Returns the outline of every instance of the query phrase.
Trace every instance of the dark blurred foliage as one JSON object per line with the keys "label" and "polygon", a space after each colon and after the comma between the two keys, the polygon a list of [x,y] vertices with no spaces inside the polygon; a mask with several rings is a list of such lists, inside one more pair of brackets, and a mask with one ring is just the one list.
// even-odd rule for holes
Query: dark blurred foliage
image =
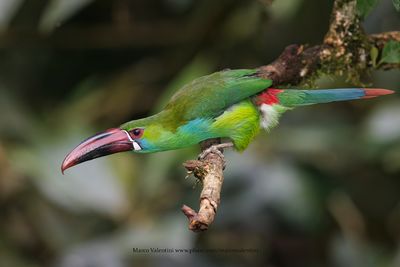
{"label": "dark blurred foliage", "polygon": [[[118,267],[123,266],[360,266],[400,266],[400,97],[396,95],[370,100],[331,104],[300,108],[285,115],[279,127],[268,134],[262,133],[244,153],[226,152],[228,163],[220,208],[215,222],[207,232],[196,234],[187,230],[187,221],[180,211],[182,203],[197,207],[200,186],[196,186],[193,178],[186,179],[181,163],[196,156],[198,148],[147,155],[120,154],[79,165],[61,176],[60,165],[66,153],[84,138],[100,130],[117,126],[125,121],[146,116],[160,109],[171,94],[184,83],[196,77],[222,69],[256,67],[268,63],[278,56],[285,46],[294,43],[320,44],[327,29],[332,2],[316,0],[239,1],[231,0],[149,0],[145,1],[43,0],[2,0],[0,7],[0,266]],[[368,33],[400,29],[400,17],[388,0],[382,0],[363,24]],[[399,70],[366,73],[363,82],[371,86],[398,89],[400,84]],[[198,248],[204,252],[138,253],[132,249],[158,248],[185,249]],[[321,77],[317,86],[330,88],[350,85],[341,77]],[[248,252],[221,251],[221,249],[252,249]]]}

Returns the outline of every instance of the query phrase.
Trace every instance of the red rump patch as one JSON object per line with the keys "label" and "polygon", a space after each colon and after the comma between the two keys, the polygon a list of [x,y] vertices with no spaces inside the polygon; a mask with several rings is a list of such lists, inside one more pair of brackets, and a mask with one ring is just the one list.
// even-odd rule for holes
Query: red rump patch
{"label": "red rump patch", "polygon": [[270,88],[268,88],[268,89],[262,92],[258,97],[255,104],[260,105],[264,104],[271,105],[279,103],[279,100],[277,96],[280,93],[284,91],[285,90]]}

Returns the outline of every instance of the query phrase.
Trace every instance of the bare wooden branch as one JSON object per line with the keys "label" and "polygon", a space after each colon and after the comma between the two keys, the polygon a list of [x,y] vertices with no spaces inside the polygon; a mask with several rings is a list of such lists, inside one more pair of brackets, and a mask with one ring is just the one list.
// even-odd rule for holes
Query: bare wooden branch
{"label": "bare wooden branch", "polygon": [[[198,213],[186,205],[183,205],[182,210],[189,220],[189,229],[196,232],[207,230],[209,226],[214,220],[217,209],[220,202],[220,194],[223,182],[223,171],[225,163],[224,157],[222,153],[208,152],[203,159],[195,160],[191,160],[184,163],[184,167],[203,183],[203,188],[200,197],[200,208]],[[220,139],[209,139],[200,144],[203,151],[216,144],[220,144]]]}
{"label": "bare wooden branch", "polygon": [[395,41],[400,42],[400,32],[398,31],[393,31],[391,32],[386,32],[377,34],[373,34],[368,36],[369,41],[377,47],[379,48],[383,48],[385,44],[389,41]]}

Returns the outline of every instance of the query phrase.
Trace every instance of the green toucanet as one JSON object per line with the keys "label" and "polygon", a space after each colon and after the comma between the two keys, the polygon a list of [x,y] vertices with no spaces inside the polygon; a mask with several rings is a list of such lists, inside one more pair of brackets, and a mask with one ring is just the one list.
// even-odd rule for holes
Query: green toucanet
{"label": "green toucanet", "polygon": [[242,69],[240,70],[225,70],[201,77],[182,87],[171,99],[162,111],[149,117],[128,122],[117,128],[113,128],[89,138],[81,143],[67,155],[62,164],[62,171],[79,163],[99,157],[123,151],[132,151],[142,153],[146,153],[178,149],[196,144],[204,140],[212,138],[226,138],[231,140],[235,148],[239,151],[243,151],[255,137],[261,128],[268,130],[277,125],[280,116],[286,111],[300,106],[338,101],[370,98],[393,93],[391,90],[370,88],[356,88],[312,90],[278,89],[270,88],[272,81],[262,77],[257,69]]}

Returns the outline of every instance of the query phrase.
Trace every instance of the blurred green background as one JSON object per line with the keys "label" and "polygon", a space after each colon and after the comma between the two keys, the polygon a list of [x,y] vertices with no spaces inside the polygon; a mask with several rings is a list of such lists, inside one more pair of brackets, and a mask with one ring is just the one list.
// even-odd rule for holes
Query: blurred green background
{"label": "blurred green background", "polygon": [[[339,267],[400,266],[400,96],[395,95],[369,100],[304,107],[285,114],[279,127],[268,134],[262,133],[244,153],[226,152],[228,162],[220,207],[215,222],[207,232],[196,234],[187,230],[187,220],[180,210],[182,203],[197,208],[201,186],[196,186],[194,177],[186,179],[182,161],[196,157],[198,148],[147,155],[123,153],[85,163],[71,169],[63,177],[59,168],[65,155],[83,139],[101,130],[117,126],[129,120],[146,116],[159,110],[171,94],[184,83],[196,77],[226,68],[251,68],[270,63],[290,43],[320,44],[328,27],[332,2],[316,0],[237,1],[233,0],[150,0],[142,1],[114,0],[1,0],[0,9],[0,266],[118,267],[131,266],[328,266]],[[382,0],[364,22],[366,32],[373,33],[400,29],[400,17],[389,0]],[[396,89],[400,88],[400,70],[365,72],[363,82],[370,86]],[[209,252],[135,253],[132,248],[199,248]],[[322,87],[353,86],[344,77],[321,77],[317,84]],[[249,252],[224,252],[220,249],[253,249]]]}

